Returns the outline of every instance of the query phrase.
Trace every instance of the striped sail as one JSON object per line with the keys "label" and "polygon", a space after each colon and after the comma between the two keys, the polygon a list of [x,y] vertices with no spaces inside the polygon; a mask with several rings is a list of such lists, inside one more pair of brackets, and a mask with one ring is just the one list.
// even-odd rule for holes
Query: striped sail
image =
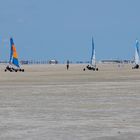
{"label": "striped sail", "polygon": [[10,54],[10,58],[9,62],[10,64],[14,64],[15,66],[20,67],[19,65],[18,56],[15,45],[14,44],[13,40],[14,39],[10,38],[10,43],[11,47]]}
{"label": "striped sail", "polygon": [[136,40],[135,53],[135,64],[139,64],[139,44],[138,40]]}

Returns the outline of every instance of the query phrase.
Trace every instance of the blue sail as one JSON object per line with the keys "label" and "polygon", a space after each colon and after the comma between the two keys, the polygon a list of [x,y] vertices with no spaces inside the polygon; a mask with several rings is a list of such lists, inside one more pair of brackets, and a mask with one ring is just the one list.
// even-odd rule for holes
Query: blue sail
{"label": "blue sail", "polygon": [[136,40],[135,53],[135,64],[139,64],[139,44],[138,40]]}
{"label": "blue sail", "polygon": [[93,36],[92,38],[92,48],[91,61],[90,63],[92,63],[90,64],[95,66],[96,65],[95,58],[95,50]]}

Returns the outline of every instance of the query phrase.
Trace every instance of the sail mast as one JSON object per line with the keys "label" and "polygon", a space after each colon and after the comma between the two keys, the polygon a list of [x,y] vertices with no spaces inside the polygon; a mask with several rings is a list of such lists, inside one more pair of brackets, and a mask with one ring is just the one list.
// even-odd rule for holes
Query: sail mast
{"label": "sail mast", "polygon": [[11,64],[12,63],[12,59],[13,53],[12,46],[14,43],[13,44],[13,40],[14,39],[10,38],[10,56],[9,63]]}

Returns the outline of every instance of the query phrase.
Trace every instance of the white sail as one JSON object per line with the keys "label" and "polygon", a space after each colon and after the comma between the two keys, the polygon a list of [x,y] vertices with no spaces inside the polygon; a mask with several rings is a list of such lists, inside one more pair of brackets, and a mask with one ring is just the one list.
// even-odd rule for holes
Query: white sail
{"label": "white sail", "polygon": [[135,64],[137,64],[138,66],[139,62],[139,44],[138,40],[136,40],[135,53]]}
{"label": "white sail", "polygon": [[92,37],[92,50],[91,61],[91,65],[96,66],[96,62],[95,53],[94,42]]}

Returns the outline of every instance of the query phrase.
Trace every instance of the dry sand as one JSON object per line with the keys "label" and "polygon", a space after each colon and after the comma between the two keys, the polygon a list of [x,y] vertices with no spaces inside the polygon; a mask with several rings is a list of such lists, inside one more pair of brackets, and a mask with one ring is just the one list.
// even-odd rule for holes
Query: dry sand
{"label": "dry sand", "polygon": [[4,72],[4,66],[1,64],[0,79],[0,140],[139,140],[140,138],[140,70],[132,70],[130,65],[122,65],[119,67],[116,65],[99,65],[99,72],[87,71],[83,72],[84,65],[70,65],[70,69],[67,71],[65,65],[32,65],[22,66],[26,69],[24,73]]}

